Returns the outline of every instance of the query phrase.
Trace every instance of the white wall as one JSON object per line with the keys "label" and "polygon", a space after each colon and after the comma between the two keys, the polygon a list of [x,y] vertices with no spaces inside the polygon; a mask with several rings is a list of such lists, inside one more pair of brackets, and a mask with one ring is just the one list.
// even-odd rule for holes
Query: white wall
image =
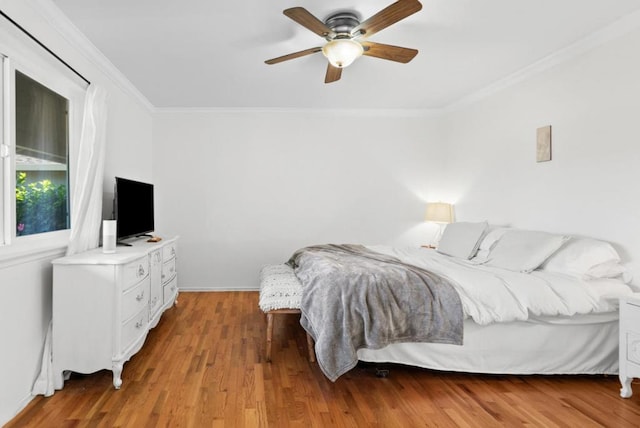
{"label": "white wall", "polygon": [[[639,280],[640,238],[634,231],[640,201],[634,188],[640,174],[637,168],[640,154],[635,116],[640,112],[640,65],[640,32],[632,32],[467,107],[438,116],[403,115],[306,111],[253,111],[157,112],[154,122],[154,180],[158,187],[159,230],[168,235],[181,234],[179,267],[181,287],[191,289],[256,289],[260,265],[285,261],[293,250],[305,245],[329,242],[387,243],[397,245],[415,245],[429,240],[432,230],[422,223],[425,200],[443,200],[455,203],[457,220],[481,220],[518,227],[588,236],[611,241]],[[553,126],[553,161],[539,164],[535,159],[536,128],[547,125]]]}
{"label": "white wall", "polygon": [[52,273],[50,259],[45,258],[19,265],[0,265],[0,292],[4,296],[0,301],[0,341],[2,348],[0,356],[0,426],[6,422],[31,399],[30,390],[40,365],[45,333],[51,317],[51,283]]}
{"label": "white wall", "polygon": [[[510,224],[517,227],[590,236],[611,241],[634,270],[636,284],[640,284],[640,235],[638,231],[638,215],[640,211],[640,128],[638,124],[640,108],[640,29],[628,34],[473,105],[447,115],[443,120],[447,135],[448,185],[446,192],[456,204],[458,220],[487,220],[495,224]],[[536,128],[552,124],[552,162],[536,163]]]}
{"label": "white wall", "polygon": [[113,206],[114,180],[116,176],[120,176],[145,182],[153,181],[152,142],[152,115],[149,110],[132,100],[127,94],[114,88],[110,91],[109,98],[108,125],[104,179],[103,218],[107,219],[111,218]]}
{"label": "white wall", "polygon": [[259,268],[264,264],[285,262],[294,251],[303,246],[321,243],[385,243],[401,245],[417,245],[426,241],[432,232],[423,222],[426,201],[440,196],[429,192],[440,173],[443,144],[433,120],[422,114],[380,112],[366,113],[307,111],[211,111],[207,112],[166,112],[156,114],[154,122],[154,180],[157,191],[158,230],[168,236],[180,234],[179,261],[180,288],[193,289],[257,289]]}
{"label": "white wall", "polygon": [[[56,251],[49,252],[47,257],[25,262],[17,262],[13,260],[0,260],[0,342],[2,346],[0,354],[0,426],[12,418],[31,398],[30,391],[40,365],[45,334],[51,315],[52,272],[50,260],[64,253],[64,247]],[[150,180],[152,176],[151,152],[152,122],[150,110],[112,80],[77,49],[71,46],[41,14],[37,1],[27,0],[0,1],[1,9],[42,41],[55,52],[94,83],[103,85],[109,92],[109,122],[108,126],[105,189],[112,189],[113,176],[119,174]],[[10,25],[4,18],[0,17],[0,26]],[[43,55],[49,55],[43,50]]]}

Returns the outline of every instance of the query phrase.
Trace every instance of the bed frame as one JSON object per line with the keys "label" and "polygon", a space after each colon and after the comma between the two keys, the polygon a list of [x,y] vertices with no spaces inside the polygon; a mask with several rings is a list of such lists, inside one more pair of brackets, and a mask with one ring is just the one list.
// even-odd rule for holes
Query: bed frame
{"label": "bed frame", "polygon": [[394,363],[446,371],[495,374],[618,374],[618,325],[617,312],[597,315],[578,316],[556,322],[550,318],[506,323],[497,323],[481,326],[469,319],[465,320],[463,346],[428,343],[399,343],[390,345],[380,350],[361,349],[357,352],[359,360],[376,363]]}
{"label": "bed frame", "polygon": [[[561,318],[551,317],[535,318],[525,321],[480,325],[469,319],[465,320],[463,346],[428,343],[396,343],[379,350],[363,349],[358,350],[358,358],[362,361],[377,363],[394,363],[447,371],[500,374],[618,374],[618,313],[605,313]],[[261,272],[260,306],[266,314],[267,321],[266,340],[266,360],[271,361],[272,338],[275,315],[300,315],[299,300],[301,285],[291,268],[287,265],[270,265],[263,268]],[[308,361],[315,362],[314,343],[312,338],[307,332]]]}

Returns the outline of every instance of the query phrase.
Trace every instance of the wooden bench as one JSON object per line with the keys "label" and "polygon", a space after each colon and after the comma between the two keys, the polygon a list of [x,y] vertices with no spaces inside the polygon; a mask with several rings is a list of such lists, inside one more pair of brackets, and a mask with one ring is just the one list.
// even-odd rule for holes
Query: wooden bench
{"label": "wooden bench", "polygon": [[[300,308],[301,290],[302,286],[291,267],[285,264],[279,265],[268,265],[263,267],[260,273],[260,293],[259,306],[266,315],[267,320],[266,349],[266,361],[271,361],[272,340],[275,315],[301,314]],[[315,362],[315,356],[313,338],[306,332],[308,353],[310,362]]]}

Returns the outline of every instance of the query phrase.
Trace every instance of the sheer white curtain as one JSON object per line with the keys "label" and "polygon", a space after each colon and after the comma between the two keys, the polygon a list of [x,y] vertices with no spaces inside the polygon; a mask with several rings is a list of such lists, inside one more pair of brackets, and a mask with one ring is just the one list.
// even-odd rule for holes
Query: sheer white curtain
{"label": "sheer white curtain", "polygon": [[[93,84],[89,86],[85,99],[83,119],[79,150],[73,170],[75,171],[75,178],[72,184],[72,193],[71,232],[67,255],[95,248],[99,245],[100,226],[102,214],[102,192],[106,137],[107,105],[106,101],[107,92],[102,88]],[[52,324],[50,323],[45,342],[40,374],[34,383],[31,394],[49,396],[53,394],[56,387],[61,388],[60,379],[55,379],[52,367],[52,351],[51,342]]]}
{"label": "sheer white curtain", "polygon": [[75,173],[75,178],[72,190],[71,232],[67,255],[73,254],[95,248],[99,245],[100,226],[102,217],[102,201],[103,179],[106,138],[107,104],[107,92],[102,88],[92,84],[88,89],[85,100],[84,113],[79,151],[74,169]]}

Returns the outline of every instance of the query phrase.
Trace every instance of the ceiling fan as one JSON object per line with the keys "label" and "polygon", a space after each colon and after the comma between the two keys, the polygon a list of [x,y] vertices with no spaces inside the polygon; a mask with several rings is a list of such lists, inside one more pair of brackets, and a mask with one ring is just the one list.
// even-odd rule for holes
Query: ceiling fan
{"label": "ceiling fan", "polygon": [[295,7],[286,9],[282,12],[291,19],[328,41],[324,46],[315,47],[301,51],[292,53],[265,61],[266,64],[274,64],[312,54],[322,52],[329,61],[325,78],[325,83],[335,82],[341,78],[342,68],[346,67],[359,57],[364,55],[404,63],[411,61],[417,54],[419,50],[372,42],[365,39],[395,23],[421,10],[423,5],[417,0],[398,0],[361,23],[356,13],[349,11],[338,12],[331,15],[323,22],[302,7]]}

